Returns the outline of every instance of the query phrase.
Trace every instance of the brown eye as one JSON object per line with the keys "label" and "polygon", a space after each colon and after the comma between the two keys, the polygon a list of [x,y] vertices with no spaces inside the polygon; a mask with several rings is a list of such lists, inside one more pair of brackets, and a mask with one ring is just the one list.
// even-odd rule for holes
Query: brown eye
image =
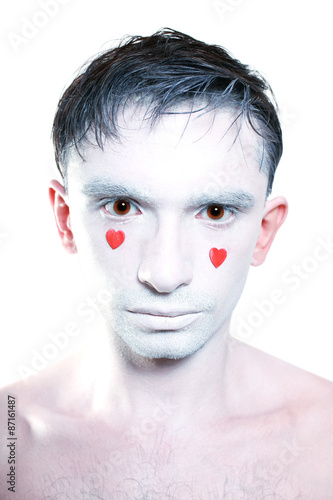
{"label": "brown eye", "polygon": [[114,202],[113,207],[114,212],[118,215],[124,215],[128,214],[131,208],[131,203],[125,200],[116,200],[118,201]]}
{"label": "brown eye", "polygon": [[223,207],[219,205],[210,205],[207,209],[207,214],[210,219],[217,220],[221,219],[224,215],[225,211]]}

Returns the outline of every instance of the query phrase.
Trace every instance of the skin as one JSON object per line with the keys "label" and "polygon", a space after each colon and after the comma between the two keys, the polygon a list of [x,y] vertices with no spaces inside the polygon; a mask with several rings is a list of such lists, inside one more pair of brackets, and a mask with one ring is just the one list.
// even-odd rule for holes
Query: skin
{"label": "skin", "polygon": [[[225,112],[200,116],[166,115],[152,131],[137,110],[124,115],[122,142],[117,144],[106,143],[103,150],[90,146],[84,150],[84,161],[73,154],[68,171],[68,191],[57,181],[51,182],[50,197],[61,241],[68,252],[78,254],[88,288],[100,308],[105,327],[93,332],[92,344],[85,350],[38,376],[16,385],[10,392],[17,394],[20,444],[18,474],[20,481],[18,499],[50,498],[175,499],[333,498],[332,463],[332,384],[284,363],[239,342],[229,336],[230,317],[243,289],[249,266],[262,264],[277,232],[287,215],[287,202],[282,196],[266,201],[267,177],[258,167],[259,138],[244,122],[238,135],[237,125],[230,127],[233,118]],[[113,251],[104,236],[109,229],[125,232],[125,241]],[[216,269],[209,258],[210,248],[227,249],[227,259]],[[226,204],[222,219],[211,219],[222,199]],[[107,300],[98,300],[102,289]],[[117,214],[121,205],[128,213]],[[211,186],[218,175],[221,182]],[[1,463],[6,470],[5,455]]]}

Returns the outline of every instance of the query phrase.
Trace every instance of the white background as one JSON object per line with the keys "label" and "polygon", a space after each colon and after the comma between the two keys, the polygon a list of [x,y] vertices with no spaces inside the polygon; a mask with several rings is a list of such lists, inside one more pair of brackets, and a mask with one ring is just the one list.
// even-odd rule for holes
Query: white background
{"label": "white background", "polygon": [[[223,45],[237,58],[261,71],[273,87],[280,107],[284,133],[285,152],[279,167],[273,194],[284,194],[290,202],[290,213],[263,267],[251,269],[246,289],[234,316],[233,331],[235,335],[260,348],[303,368],[333,380],[332,346],[332,287],[333,253],[321,252],[327,259],[320,262],[313,257],[319,239],[333,238],[332,213],[332,77],[330,3],[299,0],[268,1],[264,0],[184,0],[152,1],[55,0],[45,1],[19,0],[6,4],[6,11],[2,17],[3,35],[1,120],[3,126],[1,156],[0,266],[1,286],[0,386],[22,377],[22,367],[43,366],[55,362],[77,349],[98,325],[91,312],[89,318],[77,315],[77,310],[87,299],[75,256],[68,256],[59,243],[48,201],[48,180],[56,175],[50,138],[53,117],[59,97],[86,59],[109,46],[126,34],[148,35],[165,26],[182,31],[207,42]],[[64,335],[62,348],[52,343],[51,336],[68,328],[69,322],[75,322],[81,330],[77,336]],[[303,275],[296,290],[283,277],[290,276],[294,265],[299,266]],[[279,289],[284,303],[274,305],[265,303],[274,289]],[[240,321],[249,325],[240,329]]]}

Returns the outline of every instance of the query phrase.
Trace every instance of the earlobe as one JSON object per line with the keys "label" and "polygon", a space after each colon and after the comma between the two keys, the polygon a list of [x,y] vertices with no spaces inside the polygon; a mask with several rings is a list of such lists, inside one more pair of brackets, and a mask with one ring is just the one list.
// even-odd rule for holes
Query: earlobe
{"label": "earlobe", "polygon": [[251,263],[254,267],[260,265],[264,262],[278,230],[286,219],[288,208],[287,200],[281,196],[268,201],[267,200],[265,207],[261,224],[260,233],[255,248]]}
{"label": "earlobe", "polygon": [[67,201],[67,197],[66,192],[64,186],[57,181],[53,179],[50,183],[49,192],[49,197],[55,218],[58,230],[62,243],[66,250],[70,253],[76,253],[77,251],[75,243],[73,234],[71,229],[70,216],[70,212],[69,207]]}

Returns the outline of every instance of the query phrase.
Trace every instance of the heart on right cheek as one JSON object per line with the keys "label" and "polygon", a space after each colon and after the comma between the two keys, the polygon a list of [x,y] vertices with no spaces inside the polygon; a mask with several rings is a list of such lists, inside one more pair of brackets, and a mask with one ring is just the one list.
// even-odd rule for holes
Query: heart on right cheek
{"label": "heart on right cheek", "polygon": [[226,250],[222,248],[223,249],[212,248],[209,253],[209,256],[211,261],[215,268],[218,268],[225,260],[227,256],[227,252]]}
{"label": "heart on right cheek", "polygon": [[116,249],[117,248],[124,242],[125,238],[125,233],[122,231],[116,231],[112,229],[111,229],[107,231],[106,235],[106,239],[112,249]]}

